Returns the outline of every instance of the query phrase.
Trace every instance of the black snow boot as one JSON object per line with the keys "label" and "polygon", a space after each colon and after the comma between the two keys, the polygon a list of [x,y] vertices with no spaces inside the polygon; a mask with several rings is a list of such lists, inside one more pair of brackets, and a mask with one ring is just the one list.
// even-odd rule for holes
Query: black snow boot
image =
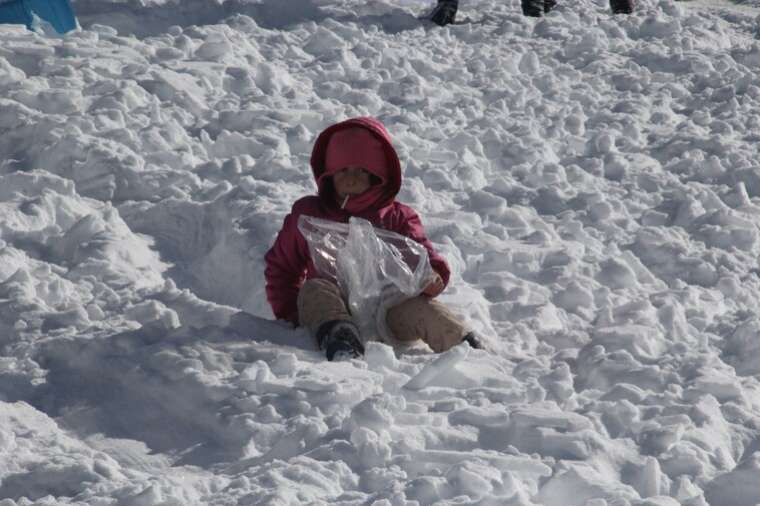
{"label": "black snow boot", "polygon": [[483,349],[483,346],[481,342],[474,332],[470,332],[464,336],[463,335],[462,341],[467,343],[474,349]]}
{"label": "black snow boot", "polygon": [[610,0],[610,6],[613,14],[632,14],[634,10],[634,0]]}
{"label": "black snow boot", "polygon": [[545,4],[544,0],[521,0],[522,11],[525,16],[536,17],[541,17],[544,12]]}
{"label": "black snow boot", "polygon": [[557,0],[521,0],[522,11],[525,16],[536,17],[541,17],[544,13],[548,13],[555,8],[557,4]]}
{"label": "black snow boot", "polygon": [[316,339],[321,350],[325,351],[326,357],[328,361],[341,360],[360,357],[364,354],[364,347],[359,339],[359,331],[357,327],[353,322],[345,320],[332,320],[321,324],[316,333]]}
{"label": "black snow boot", "polygon": [[458,0],[439,0],[436,6],[429,15],[429,19],[438,25],[443,26],[454,23],[458,7]]}

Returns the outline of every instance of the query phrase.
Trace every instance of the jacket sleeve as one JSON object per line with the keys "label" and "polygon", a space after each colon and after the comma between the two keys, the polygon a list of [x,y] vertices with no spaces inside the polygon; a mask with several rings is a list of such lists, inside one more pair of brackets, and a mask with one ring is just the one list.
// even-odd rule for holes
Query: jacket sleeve
{"label": "jacket sleeve", "polygon": [[424,228],[420,219],[416,212],[407,207],[402,214],[402,222],[396,232],[408,237],[421,244],[425,247],[428,253],[431,266],[435,272],[439,274],[444,283],[444,286],[448,285],[450,277],[450,270],[448,264],[441,255],[436,252],[431,242],[426,236]]}
{"label": "jacket sleeve", "polygon": [[308,246],[297,228],[299,213],[292,212],[285,218],[284,223],[273,245],[265,256],[266,267],[265,272],[267,298],[277,319],[286,320],[298,324],[298,316],[297,301],[298,293],[306,275],[308,256]]}

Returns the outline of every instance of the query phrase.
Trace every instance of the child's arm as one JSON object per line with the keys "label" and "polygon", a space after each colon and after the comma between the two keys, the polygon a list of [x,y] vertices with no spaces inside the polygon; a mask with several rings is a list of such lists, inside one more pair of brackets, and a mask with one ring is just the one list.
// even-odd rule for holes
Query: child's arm
{"label": "child's arm", "polygon": [[441,255],[436,252],[431,242],[426,236],[425,230],[419,217],[416,212],[407,206],[403,206],[402,209],[403,220],[397,232],[410,238],[423,245],[428,252],[430,263],[433,269],[440,277],[443,283],[442,291],[449,282],[450,274],[450,270],[447,263]]}
{"label": "child's arm", "polygon": [[297,303],[298,293],[306,274],[308,247],[297,228],[298,213],[292,213],[287,216],[274,244],[265,256],[266,267],[265,272],[267,297],[276,318],[298,324],[298,314]]}

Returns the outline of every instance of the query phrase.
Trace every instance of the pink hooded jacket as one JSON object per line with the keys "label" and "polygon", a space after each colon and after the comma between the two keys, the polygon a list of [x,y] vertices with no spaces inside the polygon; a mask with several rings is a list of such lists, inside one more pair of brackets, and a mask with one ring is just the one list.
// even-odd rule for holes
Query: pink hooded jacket
{"label": "pink hooded jacket", "polygon": [[[412,208],[395,201],[402,179],[399,158],[391,142],[390,135],[380,121],[366,116],[347,120],[329,127],[319,135],[312,152],[311,161],[312,171],[318,186],[318,195],[304,197],[295,202],[280,231],[273,246],[265,255],[266,267],[265,272],[267,297],[276,318],[298,323],[297,297],[304,280],[319,277],[310,258],[307,242],[296,226],[301,214],[345,223],[352,215],[371,221],[374,226],[404,235],[420,243],[427,249],[432,267],[441,277],[445,285],[449,282],[450,271],[446,262],[434,249],[427,237],[419,217]],[[385,150],[385,157],[388,162],[385,170],[366,167],[383,182],[369,190],[341,209],[329,178],[336,170],[328,170],[325,166],[326,152],[331,136],[338,131],[357,127],[365,128],[380,140]],[[375,196],[368,200],[367,195]]]}

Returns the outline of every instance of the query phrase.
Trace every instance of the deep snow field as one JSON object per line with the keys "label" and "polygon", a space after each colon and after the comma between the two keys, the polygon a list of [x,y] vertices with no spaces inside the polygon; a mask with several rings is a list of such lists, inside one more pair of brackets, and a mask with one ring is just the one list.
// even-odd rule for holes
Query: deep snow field
{"label": "deep snow field", "polygon": [[[182,0],[76,0],[82,30],[48,38],[17,27],[0,26],[0,505],[347,505],[752,506],[760,502],[760,161],[760,50],[757,6],[641,0],[634,16],[611,16],[605,0],[568,0],[542,20],[522,17],[517,0],[464,0],[458,25],[440,28],[415,19],[433,0]],[[315,191],[307,160],[317,133],[336,121],[359,115],[375,115],[387,125],[402,157],[406,178],[399,200],[414,206],[455,273],[443,299],[485,337],[487,351],[461,346],[437,356],[421,345],[401,355],[385,344],[370,343],[364,360],[328,364],[305,331],[273,320],[264,294],[263,259],[294,199]]]}

